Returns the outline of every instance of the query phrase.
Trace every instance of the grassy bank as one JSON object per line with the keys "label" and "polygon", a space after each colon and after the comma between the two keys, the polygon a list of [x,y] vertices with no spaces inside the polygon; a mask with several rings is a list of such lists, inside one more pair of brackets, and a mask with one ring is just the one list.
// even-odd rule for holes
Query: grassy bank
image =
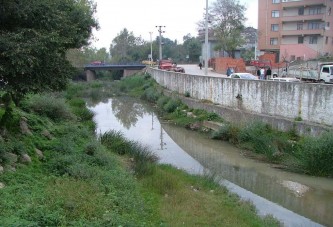
{"label": "grassy bank", "polygon": [[[156,165],[156,158],[145,145],[124,138],[120,132],[110,131],[98,137],[94,133],[95,125],[92,120],[93,114],[85,106],[85,101],[80,97],[90,97],[89,102],[96,102],[105,96],[117,95],[128,90],[137,95],[143,86],[148,89],[153,83],[145,78],[134,79],[128,84],[96,81],[90,84],[72,84],[65,93],[35,95],[27,96],[19,106],[12,106],[11,117],[7,116],[0,138],[0,226],[222,226],[279,226],[271,217],[260,219],[253,208],[248,202],[242,202],[215,183],[208,177],[195,177],[165,165]],[[4,109],[0,108],[0,117],[4,117]]]}
{"label": "grassy bank", "polygon": [[181,101],[164,95],[162,89],[147,75],[142,75],[131,78],[127,78],[121,82],[122,91],[126,91],[130,94],[141,98],[155,104],[161,112],[164,119],[169,120],[181,126],[199,131],[203,129],[201,126],[203,121],[215,121],[223,123],[218,131],[211,132],[211,139],[228,141],[241,148],[250,156],[269,162],[277,164],[279,168],[283,168],[288,170],[311,175],[333,177],[333,167],[331,164],[333,160],[333,132],[329,132],[322,134],[319,138],[307,137],[302,137],[298,135],[293,131],[285,132],[277,131],[267,124],[262,122],[250,122],[246,127],[240,128],[235,124],[224,121],[223,117],[203,110],[192,109],[183,104]]}

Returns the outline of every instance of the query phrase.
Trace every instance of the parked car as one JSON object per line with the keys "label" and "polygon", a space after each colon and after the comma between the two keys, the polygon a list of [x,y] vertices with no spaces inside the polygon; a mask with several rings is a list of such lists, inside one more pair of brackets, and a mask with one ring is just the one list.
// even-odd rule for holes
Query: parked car
{"label": "parked car", "polygon": [[158,66],[159,69],[170,71],[185,73],[185,69],[182,67],[178,67],[176,63],[172,62],[172,60],[160,60]]}
{"label": "parked car", "polygon": [[257,80],[258,78],[252,74],[250,73],[233,73],[227,78],[240,79],[244,79],[253,80]]}
{"label": "parked car", "polygon": [[291,82],[300,82],[300,79],[288,77],[274,77],[276,78],[272,78],[269,80],[276,81]]}

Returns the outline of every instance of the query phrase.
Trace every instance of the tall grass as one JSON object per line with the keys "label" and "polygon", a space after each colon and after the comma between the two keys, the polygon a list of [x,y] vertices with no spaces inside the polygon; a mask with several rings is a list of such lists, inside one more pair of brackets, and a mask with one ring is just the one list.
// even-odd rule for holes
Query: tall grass
{"label": "tall grass", "polygon": [[31,111],[40,115],[43,115],[55,121],[66,120],[70,120],[74,118],[74,116],[70,110],[64,99],[60,99],[50,95],[31,95],[26,98],[21,104],[21,105],[24,110]]}
{"label": "tall grass", "polygon": [[154,165],[151,165],[157,161],[157,156],[153,154],[149,147],[143,145],[137,142],[127,140],[121,132],[112,130],[102,134],[99,138],[100,142],[110,150],[118,154],[123,155],[127,155],[133,159],[133,169],[138,176],[146,175],[151,173],[154,169]]}
{"label": "tall grass", "polygon": [[328,176],[333,177],[333,132],[327,132],[318,138],[314,138],[310,137],[305,138],[301,141],[297,151],[296,155],[299,159],[301,168],[305,170],[308,174],[322,176]]}

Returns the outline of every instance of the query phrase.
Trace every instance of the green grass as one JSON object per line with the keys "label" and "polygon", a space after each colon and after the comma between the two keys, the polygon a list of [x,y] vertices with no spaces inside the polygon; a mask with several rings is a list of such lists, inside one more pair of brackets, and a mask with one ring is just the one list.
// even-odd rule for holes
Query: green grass
{"label": "green grass", "polygon": [[[86,126],[86,122],[91,122],[91,114],[80,119],[63,117],[43,112],[39,112],[36,108],[37,104],[31,103],[31,100],[36,100],[41,98],[31,96],[23,105],[25,111],[14,109],[18,120],[23,114],[27,119],[33,135],[22,135],[15,130],[7,132],[4,136],[6,142],[0,144],[0,163],[7,171],[10,165],[16,166],[16,172],[8,172],[0,175],[0,182],[5,183],[5,188],[0,190],[0,226],[147,226],[157,226],[160,222],[159,215],[140,192],[140,186],[135,179],[134,175],[124,167],[120,158],[112,151],[103,146],[96,138],[93,130]],[[75,110],[77,116],[77,112],[82,113],[86,107],[81,100],[77,99],[65,103],[62,98],[51,97],[47,100],[48,96],[43,98],[42,102],[38,102],[38,106],[47,106],[46,103],[51,102],[58,108],[62,107],[67,111]],[[23,165],[7,159],[8,152],[15,154],[28,153],[33,161],[31,165]],[[35,153],[36,148],[43,152],[45,159],[40,161]],[[52,135],[52,140],[42,134],[45,129]],[[63,113],[63,110],[56,113]]]}
{"label": "green grass", "polygon": [[238,197],[229,193],[226,189],[215,183],[207,176],[200,177],[187,174],[181,170],[177,170],[167,165],[158,166],[154,174],[140,180],[141,184],[145,191],[155,194],[154,199],[158,200],[160,212],[166,226],[280,226],[277,221],[270,217],[261,218],[257,216],[254,208],[249,202],[240,201]]}

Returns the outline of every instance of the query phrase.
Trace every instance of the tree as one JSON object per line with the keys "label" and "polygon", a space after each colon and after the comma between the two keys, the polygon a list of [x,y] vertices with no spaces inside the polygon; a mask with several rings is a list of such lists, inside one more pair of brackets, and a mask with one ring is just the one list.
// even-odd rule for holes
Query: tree
{"label": "tree", "polygon": [[89,0],[19,0],[0,0],[0,79],[5,85],[1,89],[12,97],[16,104],[19,102],[24,95],[31,92],[36,93],[44,91],[51,91],[64,89],[68,82],[68,79],[73,71],[73,68],[66,58],[66,51],[71,48],[79,48],[84,45],[87,45],[93,28],[98,28],[98,24],[93,15],[95,12],[95,5]]}
{"label": "tree", "polygon": [[198,62],[201,54],[201,43],[199,39],[200,38],[191,37],[191,36],[189,33],[188,35],[183,37],[183,41],[184,41],[183,45],[189,58],[188,60],[191,62]]}
{"label": "tree", "polygon": [[240,4],[238,0],[217,0],[213,4],[209,14],[211,18],[211,22],[214,32],[215,36],[218,41],[217,50],[223,50],[227,52],[229,56],[234,57],[234,51],[244,43],[241,33],[244,29],[245,16],[245,6]]}
{"label": "tree", "polygon": [[112,61],[115,62],[129,62],[142,60],[147,58],[143,55],[142,47],[147,44],[145,43],[147,42],[143,41],[141,37],[135,37],[133,33],[134,32],[129,32],[125,27],[113,40],[110,48],[110,52],[112,57]]}

